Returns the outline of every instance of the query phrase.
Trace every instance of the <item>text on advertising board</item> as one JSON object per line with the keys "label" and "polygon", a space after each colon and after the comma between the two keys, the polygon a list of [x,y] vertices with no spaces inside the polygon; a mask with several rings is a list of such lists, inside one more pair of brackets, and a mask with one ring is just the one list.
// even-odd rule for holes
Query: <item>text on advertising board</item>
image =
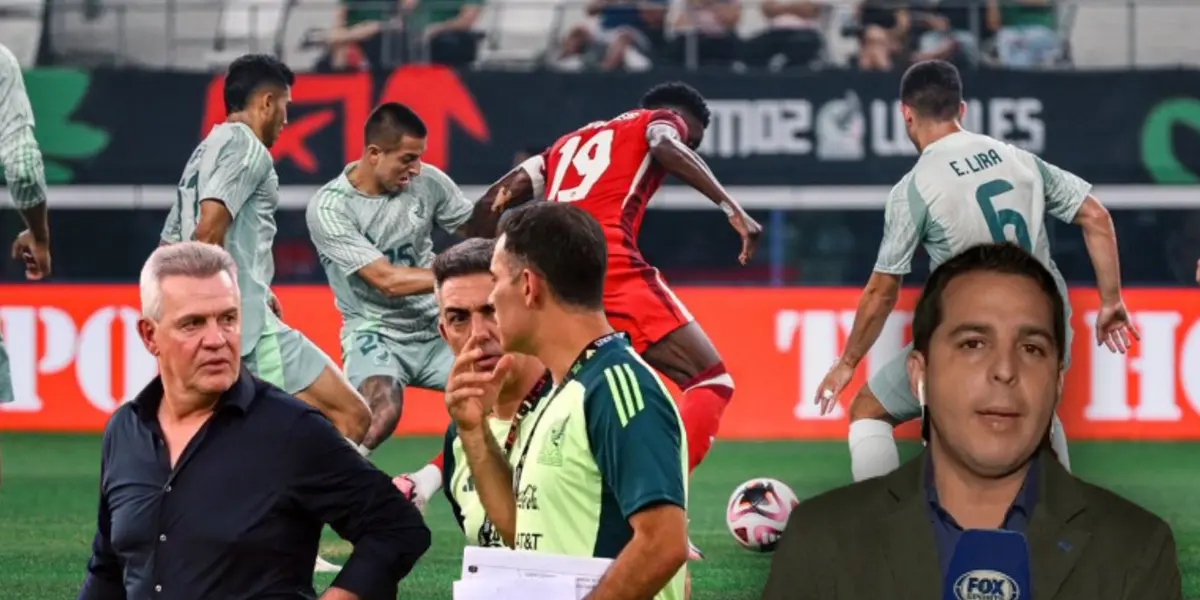
{"label": "text on advertising board", "polygon": [[[136,337],[138,295],[136,285],[0,285],[0,321],[10,357],[16,402],[0,407],[0,429],[98,431],[119,403],[130,400],[155,374],[155,364]],[[737,383],[738,393],[723,422],[720,436],[730,438],[843,438],[847,428],[844,404],[822,418],[811,401],[821,377],[837,356],[851,328],[859,291],[847,288],[679,288],[677,292],[719,347]],[[1093,328],[1096,291],[1076,288],[1071,298],[1075,311],[1074,365],[1068,375],[1060,413],[1071,438],[1127,438],[1200,439],[1200,290],[1132,289],[1125,296],[1143,337],[1126,356],[1095,346]],[[304,332],[336,359],[340,321],[328,289],[321,286],[280,286],[276,288],[288,322]],[[441,433],[447,421],[440,394],[412,389],[400,431],[410,433]],[[901,310],[891,316],[877,345],[848,389],[852,390],[907,344],[912,313]],[[914,291],[906,290],[900,305],[912,307]],[[737,312],[728,310],[736,298]]]}

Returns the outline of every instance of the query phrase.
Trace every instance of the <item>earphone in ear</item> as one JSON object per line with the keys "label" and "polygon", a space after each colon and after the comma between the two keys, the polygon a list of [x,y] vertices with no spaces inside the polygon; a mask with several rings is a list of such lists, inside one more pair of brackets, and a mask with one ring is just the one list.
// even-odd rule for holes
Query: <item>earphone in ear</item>
{"label": "earphone in ear", "polygon": [[923,380],[919,380],[917,383],[917,393],[919,402],[921,406],[926,406],[925,386]]}

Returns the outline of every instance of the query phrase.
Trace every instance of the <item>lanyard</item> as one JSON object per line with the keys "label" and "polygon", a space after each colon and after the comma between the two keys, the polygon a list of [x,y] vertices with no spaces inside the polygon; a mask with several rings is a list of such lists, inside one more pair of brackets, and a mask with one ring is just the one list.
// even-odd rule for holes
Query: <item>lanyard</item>
{"label": "lanyard", "polygon": [[[549,405],[566,386],[577,377],[585,365],[599,348],[616,339],[626,337],[623,332],[618,331],[603,336],[589,343],[580,353],[573,363],[564,379],[545,400],[545,408],[539,413],[532,424],[529,437],[522,451],[517,464],[513,472],[513,488],[514,502],[519,501],[520,489],[520,482],[529,450],[532,444],[532,436],[536,431],[541,420],[548,409]],[[492,532],[493,526],[490,518],[485,518],[484,526],[488,528],[489,537]],[[489,538],[483,538],[484,527],[480,528],[480,545],[487,545]],[[513,438],[513,428],[510,428],[509,439]]]}
{"label": "lanyard", "polygon": [[[525,417],[535,409],[552,380],[548,369],[522,401],[511,422],[503,447],[503,453],[506,458],[510,455],[518,437],[520,424]],[[494,534],[494,525],[489,517],[485,516],[477,535],[479,544],[485,547],[489,545]]]}

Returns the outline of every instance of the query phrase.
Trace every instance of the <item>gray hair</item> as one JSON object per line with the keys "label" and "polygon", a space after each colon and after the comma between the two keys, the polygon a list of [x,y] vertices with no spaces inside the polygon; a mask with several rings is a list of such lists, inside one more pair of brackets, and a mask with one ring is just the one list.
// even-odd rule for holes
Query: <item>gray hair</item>
{"label": "gray hair", "polygon": [[227,273],[236,284],[237,270],[236,263],[230,254],[220,246],[194,241],[186,241],[158,247],[147,260],[141,272],[139,282],[142,316],[155,320],[161,317],[161,283],[166,277],[179,276],[201,279],[211,277],[223,272]]}

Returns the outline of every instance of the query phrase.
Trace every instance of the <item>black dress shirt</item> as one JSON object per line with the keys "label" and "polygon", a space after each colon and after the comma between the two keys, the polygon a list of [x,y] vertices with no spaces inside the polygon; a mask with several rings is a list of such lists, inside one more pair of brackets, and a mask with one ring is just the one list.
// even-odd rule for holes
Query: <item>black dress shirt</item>
{"label": "black dress shirt", "polygon": [[157,417],[164,389],[158,377],[135,399],[119,408],[108,421],[103,438],[98,527],[80,600],[128,599],[213,600],[316,598],[311,575],[321,532],[326,522],[355,549],[333,584],[364,599],[395,599],[398,581],[408,573],[430,544],[430,534],[418,510],[399,493],[386,475],[357,453],[320,412],[278,389],[254,378],[244,369],[233,387],[221,397],[213,414],[192,439],[172,469]]}

